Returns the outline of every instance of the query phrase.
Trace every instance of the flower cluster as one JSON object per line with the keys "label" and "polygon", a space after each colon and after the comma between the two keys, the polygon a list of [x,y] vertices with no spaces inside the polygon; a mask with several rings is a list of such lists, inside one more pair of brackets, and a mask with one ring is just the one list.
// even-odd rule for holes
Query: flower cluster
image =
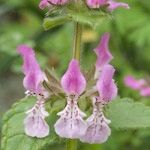
{"label": "flower cluster", "polygon": [[139,80],[134,78],[133,76],[129,75],[124,78],[124,82],[127,87],[129,87],[134,90],[138,90],[140,94],[140,95],[145,97],[150,96],[150,84],[148,80],[144,79],[139,79]]}
{"label": "flower cluster", "polygon": [[[66,96],[67,103],[65,107],[62,111],[57,114],[59,117],[54,126],[56,132],[60,137],[74,139],[79,139],[83,142],[92,143],[102,143],[106,141],[111,133],[111,129],[109,128],[109,124],[111,121],[106,118],[103,111],[103,107],[117,96],[117,87],[113,79],[113,77],[115,70],[113,66],[109,64],[113,57],[110,52],[108,46],[110,36],[107,32],[102,36],[99,46],[93,50],[97,56],[97,60],[95,66],[95,77],[93,74],[93,79],[96,84],[92,85],[90,95],[86,87],[87,82],[85,78],[80,69],[79,61],[73,58],[70,62],[67,70],[62,77],[60,84],[63,91]],[[48,112],[44,108],[46,99],[51,97],[51,93],[50,93],[43,87],[42,83],[44,80],[48,80],[45,75],[41,70],[35,58],[35,54],[33,50],[29,47],[25,45],[18,46],[18,51],[24,59],[23,70],[25,76],[23,84],[27,91],[26,94],[36,96],[37,100],[36,104],[30,110],[26,112],[27,115],[24,121],[25,133],[29,136],[41,138],[47,136],[49,133],[49,127],[44,118],[48,116]],[[84,95],[88,95],[87,98],[91,99],[93,106],[93,113],[85,120],[86,114],[80,110],[78,104],[78,100]]]}
{"label": "flower cluster", "polygon": [[[113,0],[86,0],[86,3],[89,8],[96,9],[103,7],[106,7],[108,11],[114,11],[112,10],[119,8],[117,7],[122,7],[128,9],[129,9],[129,8],[128,4],[121,2],[116,2]],[[70,2],[68,1],[70,0],[41,0],[41,1],[39,5],[40,9],[43,9],[50,6],[57,5],[63,5]]]}

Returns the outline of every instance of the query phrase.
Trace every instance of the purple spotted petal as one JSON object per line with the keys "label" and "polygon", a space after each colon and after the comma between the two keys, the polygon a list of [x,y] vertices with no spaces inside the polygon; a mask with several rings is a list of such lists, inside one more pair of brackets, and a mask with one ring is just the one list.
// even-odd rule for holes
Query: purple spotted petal
{"label": "purple spotted petal", "polygon": [[88,118],[86,122],[87,122],[87,126],[88,126],[87,130],[84,136],[80,137],[80,140],[83,142],[89,143],[91,144],[102,143],[106,142],[111,133],[111,131],[108,125],[111,121],[105,118],[104,113],[103,115],[101,103],[99,103],[94,97],[93,99],[93,111],[92,115]]}
{"label": "purple spotted petal", "polygon": [[129,5],[126,3],[120,2],[116,2],[112,0],[109,0],[108,3],[109,4],[108,9],[110,11],[114,11],[112,10],[119,8],[117,7],[122,7],[128,9],[129,9]]}
{"label": "purple spotted petal", "polygon": [[67,105],[63,111],[57,114],[61,117],[57,120],[57,121],[54,126],[55,128],[56,133],[61,137],[74,139],[79,138],[85,134],[87,127],[87,126],[86,122],[81,118],[85,116],[85,114],[78,108],[76,100],[71,102],[69,99],[67,102]]}
{"label": "purple spotted petal", "polygon": [[25,132],[28,136],[41,138],[46,137],[49,133],[49,127],[45,120],[40,116],[36,116],[32,115],[34,116],[27,116],[27,118],[26,118],[24,123],[25,125]]}
{"label": "purple spotted petal", "polygon": [[44,120],[47,115],[48,117],[48,112],[45,111],[44,105],[42,101],[40,100],[38,101],[37,101],[36,105],[30,110],[26,112],[27,114],[27,116],[24,121],[25,131],[25,132],[28,136],[41,138],[46,137],[49,133],[49,127],[45,120]]}
{"label": "purple spotted petal", "polygon": [[69,64],[69,66],[66,72],[63,76],[61,80],[61,83],[62,87],[67,94],[76,94],[80,95],[85,89],[86,85],[86,81],[83,75],[80,70],[79,63],[77,60],[73,59]]}
{"label": "purple spotted petal", "polygon": [[105,33],[102,37],[98,46],[94,50],[97,56],[96,67],[96,73],[98,77],[99,75],[99,71],[101,71],[101,69],[102,69],[104,65],[108,64],[113,58],[113,56],[112,56],[108,47],[110,36],[110,34],[109,33]]}
{"label": "purple spotted petal", "polygon": [[99,93],[101,100],[106,101],[106,102],[110,101],[116,97],[117,95],[117,87],[115,83],[114,82],[113,77],[115,70],[113,67],[114,66],[109,65],[105,65],[102,70],[101,74],[98,81],[97,82],[97,89]]}
{"label": "purple spotted petal", "polygon": [[133,89],[138,90],[142,88],[142,87],[146,85],[146,81],[144,79],[136,80],[133,76],[129,75],[125,77],[124,80],[125,85]]}
{"label": "purple spotted petal", "polygon": [[149,97],[150,95],[150,87],[143,87],[140,91],[140,95],[142,96]]}
{"label": "purple spotted petal", "polygon": [[37,61],[36,62],[35,54],[32,48],[31,48],[26,45],[21,45],[17,47],[18,51],[23,58],[24,63],[23,66],[23,71],[25,75],[25,77],[23,81],[23,84],[26,89],[27,90],[28,90],[35,93],[40,93],[42,89],[41,83],[42,83],[44,79],[42,78],[44,78],[43,73],[41,70],[39,65]]}

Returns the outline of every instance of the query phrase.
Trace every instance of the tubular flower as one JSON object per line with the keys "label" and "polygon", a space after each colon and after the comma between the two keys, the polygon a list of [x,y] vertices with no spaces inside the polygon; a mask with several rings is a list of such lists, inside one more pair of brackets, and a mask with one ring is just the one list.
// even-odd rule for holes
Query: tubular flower
{"label": "tubular flower", "polygon": [[86,116],[78,107],[77,103],[79,96],[85,89],[86,85],[86,81],[80,70],[78,61],[73,59],[70,63],[68,68],[61,80],[61,85],[65,92],[67,96],[67,104],[64,110],[58,113],[58,114],[60,117],[57,121],[55,125],[54,124],[56,133],[61,137],[70,138],[72,139],[77,138],[78,138],[85,134],[86,128],[87,130],[87,125],[85,121],[82,118]]}
{"label": "tubular flower", "polygon": [[140,89],[140,95],[142,96],[146,96],[144,97],[150,96],[150,87],[142,87],[144,88]]}
{"label": "tubular flower", "polygon": [[108,3],[109,4],[108,9],[110,11],[112,11],[118,8],[118,7],[122,7],[126,9],[129,9],[130,8],[128,4],[126,3],[120,2],[116,2],[112,0],[109,0]]}
{"label": "tubular flower", "polygon": [[103,143],[107,140],[111,133],[111,131],[108,125],[111,121],[105,118],[105,117],[102,111],[103,105],[103,104],[98,101],[97,97],[93,97],[93,113],[87,120],[87,125],[88,127],[84,136],[83,136],[79,139],[83,142],[86,142],[91,144],[98,143]]}
{"label": "tubular flower", "polygon": [[112,10],[119,8],[117,7],[122,7],[128,9],[129,9],[129,8],[128,4],[121,2],[116,2],[112,0],[87,0],[87,5],[91,8],[95,8],[93,9],[98,8],[105,6],[106,6],[109,11],[114,11]]}
{"label": "tubular flower", "polygon": [[112,56],[108,47],[109,39],[110,39],[110,35],[109,33],[105,33],[102,37],[98,46],[94,50],[97,56],[97,59],[95,67],[96,67],[95,78],[97,79],[99,76],[101,69],[102,71],[103,66],[104,66],[110,62],[113,58],[113,56]]}
{"label": "tubular flower", "polygon": [[43,10],[44,9],[49,6],[50,6],[49,0],[41,0],[39,4],[39,8]]}
{"label": "tubular flower", "polygon": [[23,71],[25,76],[23,82],[23,84],[26,90],[27,90],[26,94],[29,95],[34,95],[36,96],[38,100],[36,104],[31,110],[27,111],[27,116],[24,121],[25,129],[26,134],[33,137],[44,137],[48,135],[49,131],[49,130],[48,126],[44,119],[48,114],[45,110],[44,107],[45,98],[47,98],[47,93],[44,88],[43,89],[42,83],[44,79],[44,75],[40,68],[39,64],[37,63],[33,49],[25,45],[21,45],[18,47],[18,51],[23,58],[24,63],[23,66]]}
{"label": "tubular flower", "polygon": [[143,79],[137,80],[132,76],[129,75],[125,77],[124,80],[125,85],[135,90],[139,90],[143,88],[146,84],[146,81]]}
{"label": "tubular flower", "polygon": [[107,0],[87,0],[87,5],[91,8],[100,8],[102,6],[107,5]]}
{"label": "tubular flower", "polygon": [[67,3],[69,1],[67,0],[41,0],[39,6],[40,9],[43,9],[51,5],[63,5]]}
{"label": "tubular flower", "polygon": [[114,66],[109,65],[105,65],[102,70],[101,74],[97,82],[96,86],[100,96],[100,100],[107,102],[111,101],[113,99],[117,96],[117,87],[115,83],[114,82],[113,77],[115,70],[113,67]]}

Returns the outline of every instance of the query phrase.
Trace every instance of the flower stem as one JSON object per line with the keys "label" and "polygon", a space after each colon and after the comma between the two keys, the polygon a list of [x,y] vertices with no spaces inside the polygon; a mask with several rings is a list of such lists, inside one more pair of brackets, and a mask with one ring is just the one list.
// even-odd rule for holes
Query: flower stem
{"label": "flower stem", "polygon": [[80,60],[80,55],[81,47],[82,43],[81,45],[82,41],[82,25],[81,24],[77,22],[76,24],[75,22],[75,28],[74,39],[73,54],[73,58],[79,60]]}
{"label": "flower stem", "polygon": [[73,139],[68,139],[66,145],[66,150],[77,150],[77,140]]}

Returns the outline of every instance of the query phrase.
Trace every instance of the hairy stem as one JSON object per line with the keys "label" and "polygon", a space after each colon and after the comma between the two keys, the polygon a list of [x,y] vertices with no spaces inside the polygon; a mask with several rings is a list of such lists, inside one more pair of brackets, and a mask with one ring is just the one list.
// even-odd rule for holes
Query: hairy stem
{"label": "hairy stem", "polygon": [[77,140],[73,139],[68,139],[66,145],[66,150],[77,150]]}
{"label": "hairy stem", "polygon": [[81,45],[82,41],[82,25],[81,24],[77,22],[76,24],[75,22],[75,28],[74,39],[73,54],[73,58],[79,60],[80,60],[80,55],[81,47],[82,43]]}

